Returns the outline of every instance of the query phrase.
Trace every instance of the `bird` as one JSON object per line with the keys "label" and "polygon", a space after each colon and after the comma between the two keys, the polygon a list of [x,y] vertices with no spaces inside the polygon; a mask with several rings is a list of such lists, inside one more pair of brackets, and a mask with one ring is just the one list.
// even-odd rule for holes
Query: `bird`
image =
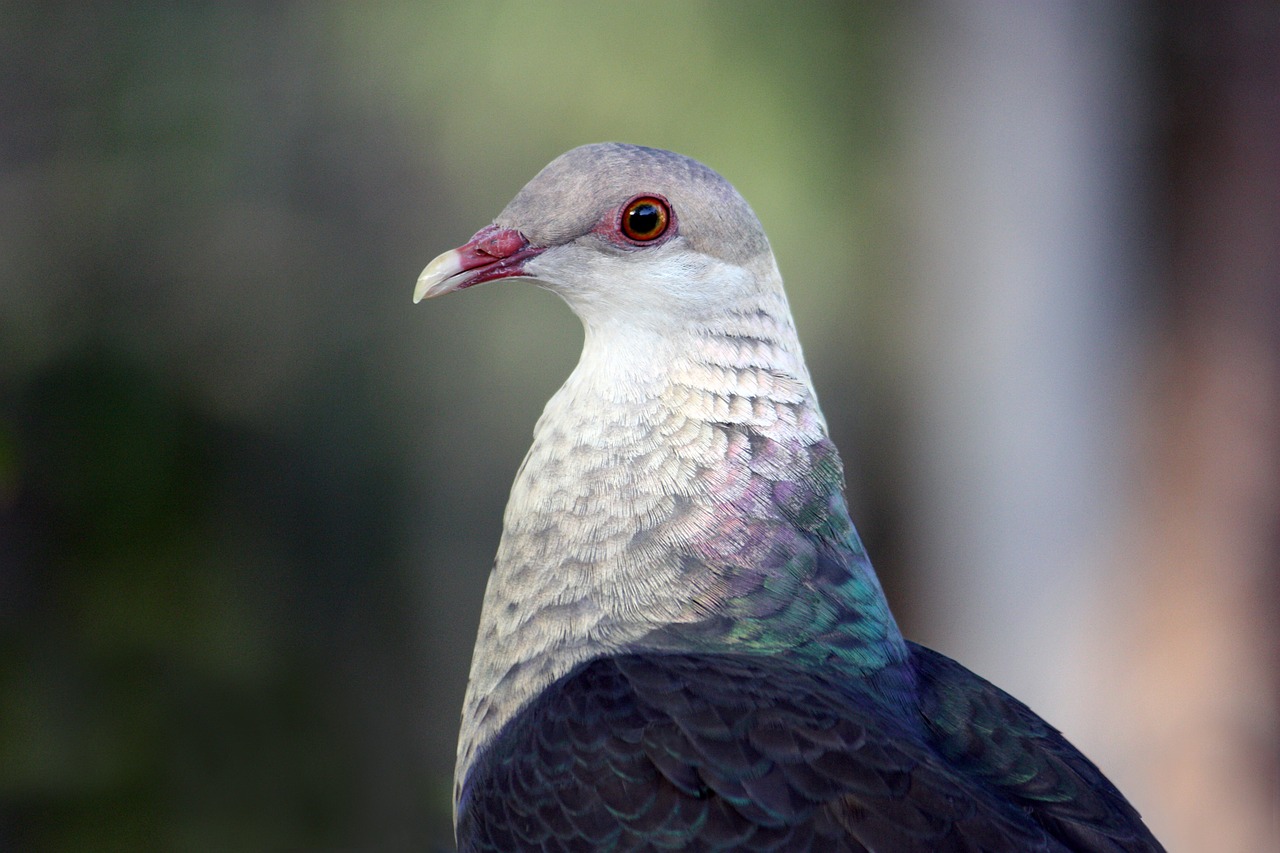
{"label": "bird", "polygon": [[848,512],[842,464],[821,412],[770,243],[756,214],[734,187],[710,167],[676,153],[621,142],[577,146],[550,162],[472,240],[431,260],[416,283],[415,302],[489,282],[525,279],[562,297],[585,327],[581,359],[543,411],[511,490],[486,591],[462,713],[454,785],[455,837],[460,851],[1162,851],[1136,810],[1094,764],[1028,707],[950,658],[904,639]]}

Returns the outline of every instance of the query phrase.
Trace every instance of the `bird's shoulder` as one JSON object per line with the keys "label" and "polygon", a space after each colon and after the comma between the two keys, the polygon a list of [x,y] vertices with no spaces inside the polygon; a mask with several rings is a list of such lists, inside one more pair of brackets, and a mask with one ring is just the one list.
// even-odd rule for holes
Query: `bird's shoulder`
{"label": "bird's shoulder", "polygon": [[941,756],[960,772],[991,785],[1009,797],[1073,850],[1102,851],[1158,851],[1163,850],[1134,809],[1103,773],[1059,732],[1026,705],[944,655],[913,643],[908,643],[917,680],[918,709]]}
{"label": "bird's shoulder", "polygon": [[638,653],[590,660],[553,684],[514,718],[482,752],[465,781],[459,805],[459,839],[462,850],[847,850],[1065,850],[1022,809],[996,795],[991,787],[955,771],[930,745],[930,732],[911,708],[895,708],[865,683],[852,683],[837,671],[816,671],[770,655]]}

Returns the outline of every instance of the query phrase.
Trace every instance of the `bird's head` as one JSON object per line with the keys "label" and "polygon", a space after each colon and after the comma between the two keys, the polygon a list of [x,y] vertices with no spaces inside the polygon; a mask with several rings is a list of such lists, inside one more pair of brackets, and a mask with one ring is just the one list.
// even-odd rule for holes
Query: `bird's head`
{"label": "bird's head", "polygon": [[666,151],[615,143],[603,143],[578,147],[556,158],[525,186],[494,221],[462,246],[439,256],[428,265],[417,282],[415,302],[496,279],[528,278],[559,294],[588,325],[618,322],[657,326],[704,318],[781,287],[764,229],[747,203],[723,177],[692,159]]}

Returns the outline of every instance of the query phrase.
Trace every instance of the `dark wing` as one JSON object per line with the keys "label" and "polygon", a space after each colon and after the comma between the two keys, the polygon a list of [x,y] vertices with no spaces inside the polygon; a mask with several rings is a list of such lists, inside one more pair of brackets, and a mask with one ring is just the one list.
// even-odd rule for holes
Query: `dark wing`
{"label": "dark wing", "polygon": [[461,851],[583,850],[972,851],[1065,851],[1021,809],[1003,801],[986,786],[953,771],[927,744],[928,733],[909,707],[891,712],[832,679],[775,659],[753,656],[636,654],[589,661],[550,687],[519,714],[480,755],[465,782],[459,808],[459,842]]}
{"label": "dark wing", "polygon": [[1017,700],[945,656],[921,646],[910,644],[919,682],[920,711],[932,731],[940,753],[958,770],[996,786],[1032,815],[1049,832],[1074,851],[1118,851],[1152,853],[1163,850],[1134,809],[1104,775],[1056,730]]}

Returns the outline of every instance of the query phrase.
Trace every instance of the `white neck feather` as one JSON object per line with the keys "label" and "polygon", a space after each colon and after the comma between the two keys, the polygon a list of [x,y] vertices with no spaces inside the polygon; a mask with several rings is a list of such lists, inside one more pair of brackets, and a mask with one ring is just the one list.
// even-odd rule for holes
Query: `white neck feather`
{"label": "white neck feather", "polygon": [[740,311],[660,333],[642,325],[587,325],[583,356],[564,386],[553,396],[534,430],[534,441],[515,480],[504,518],[504,532],[487,589],[464,708],[455,776],[455,799],[477,752],[529,699],[584,660],[631,645],[656,628],[699,619],[717,592],[686,573],[680,549],[711,523],[712,497],[732,464],[724,424],[748,424],[767,435],[815,439],[826,433],[780,286],[758,297]]}

